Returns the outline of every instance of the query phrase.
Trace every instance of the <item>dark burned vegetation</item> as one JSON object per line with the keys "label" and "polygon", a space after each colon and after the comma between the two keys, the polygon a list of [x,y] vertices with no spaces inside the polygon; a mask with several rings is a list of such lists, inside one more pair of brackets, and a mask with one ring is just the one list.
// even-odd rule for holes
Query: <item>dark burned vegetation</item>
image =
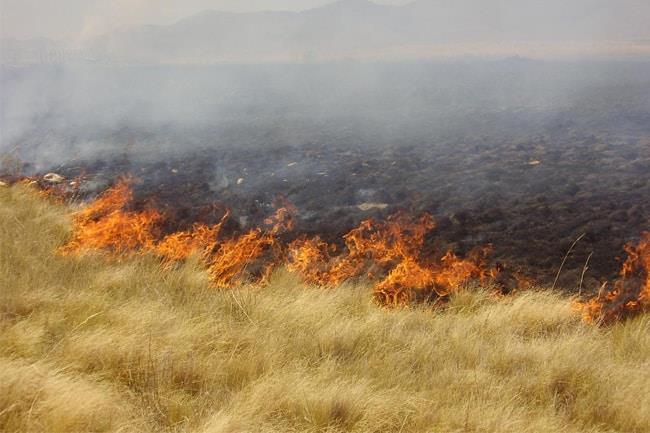
{"label": "dark burned vegetation", "polygon": [[[277,148],[261,153],[255,150],[204,151],[155,163],[111,162],[83,164],[91,180],[86,193],[91,196],[101,191],[126,169],[136,175],[135,196],[142,206],[151,199],[183,229],[195,222],[217,223],[227,208],[233,210],[229,228],[235,231],[257,226],[272,212],[279,196],[296,205],[296,233],[318,234],[328,242],[338,242],[344,234],[369,217],[382,219],[402,209],[414,214],[425,212],[434,215],[437,224],[436,239],[462,255],[475,247],[493,244],[493,256],[514,272],[524,273],[543,283],[551,283],[566,251],[576,238],[585,234],[568,259],[561,277],[560,287],[576,287],[588,255],[593,252],[584,284],[589,289],[598,289],[602,279],[614,277],[620,267],[618,259],[625,244],[636,239],[642,231],[649,229],[650,204],[643,198],[650,196],[650,142],[640,138],[627,143],[611,143],[606,136],[554,140],[523,144],[456,142],[376,150],[327,147]],[[80,173],[74,166],[61,170],[70,177]]]}

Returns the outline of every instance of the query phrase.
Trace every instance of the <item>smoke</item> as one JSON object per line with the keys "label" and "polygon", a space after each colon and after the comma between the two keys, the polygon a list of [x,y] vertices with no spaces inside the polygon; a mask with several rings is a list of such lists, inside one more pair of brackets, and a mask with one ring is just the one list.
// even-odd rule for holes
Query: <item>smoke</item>
{"label": "smoke", "polygon": [[163,5],[159,2],[148,0],[111,0],[99,1],[95,0],[88,7],[83,20],[83,25],[79,37],[79,42],[104,34],[109,33],[115,30],[119,27],[129,27],[150,22],[159,22],[163,16]]}
{"label": "smoke", "polygon": [[[564,38],[571,35],[571,29],[577,29],[590,34],[594,40],[605,36],[610,39],[621,40],[631,37],[643,39],[648,37],[646,22],[650,14],[650,4],[643,0],[625,0],[614,2],[607,0],[577,0],[570,2],[555,0],[491,0],[462,0],[451,2],[439,0],[376,0],[375,4],[402,6],[418,11],[416,15],[429,14],[431,29],[435,34],[440,28],[455,31],[461,35],[469,36],[481,30],[490,29],[504,37],[503,42],[515,42],[521,35],[521,31],[533,34]],[[55,2],[44,2],[37,0],[2,0],[0,6],[1,24],[0,31],[3,38],[27,39],[45,37],[57,40],[64,38],[78,42],[120,29],[145,25],[167,25],[205,10],[213,10],[229,12],[290,11],[302,11],[330,4],[332,0],[82,0],[62,0]],[[408,34],[411,18],[404,15],[399,32]],[[363,3],[363,1],[346,0],[350,3]]]}
{"label": "smoke", "polygon": [[[252,12],[264,10],[302,10],[325,5],[332,0],[146,0],[59,0],[55,2],[44,2],[40,0],[0,0],[0,14],[1,18],[0,33],[3,38],[31,39],[44,37],[57,40],[65,38],[79,43],[93,37],[122,28],[141,25],[167,25],[203,10],[216,10],[230,12]],[[406,4],[409,0],[384,0],[376,3],[389,4]]]}
{"label": "smoke", "polygon": [[[136,142],[134,152],[153,157],[190,150],[256,147],[269,149],[281,145],[300,146],[316,143],[339,145],[349,140],[353,144],[378,148],[455,136],[459,138],[481,134],[497,138],[522,133],[545,133],[559,113],[567,113],[567,120],[613,133],[640,127],[638,122],[624,123],[625,114],[649,109],[648,86],[649,69],[646,63],[546,62],[513,59],[504,61],[413,62],[407,63],[348,62],[308,65],[135,66],[79,65],[5,69],[2,78],[2,150],[17,149],[25,160],[44,166],[76,158],[105,157],[111,153],[119,153],[128,142]],[[509,128],[515,117],[520,123],[517,128]],[[617,101],[616,110],[607,104]]]}
{"label": "smoke", "polygon": [[[638,54],[630,40],[648,31],[636,25],[650,15],[650,7],[644,2],[626,0],[613,7],[611,2],[582,0],[563,6],[556,2],[502,0],[490,3],[465,0],[457,2],[419,1],[400,7],[383,7],[361,0],[350,0],[301,13],[225,14],[203,13],[172,25],[140,27],[141,22],[162,23],[210,6],[231,7],[230,3],[197,0],[193,2],[141,0],[67,0],[56,7],[69,13],[70,29],[79,21],[79,37],[103,48],[52,61],[41,53],[23,63],[9,61],[1,71],[0,151],[14,153],[40,170],[73,160],[88,161],[114,158],[128,150],[130,158],[153,161],[191,152],[217,152],[226,149],[274,149],[282,147],[336,146],[380,149],[481,139],[495,143],[576,132],[583,135],[602,133],[624,137],[644,137],[650,102],[647,57]],[[534,60],[517,55],[522,46],[551,44],[549,50],[570,47],[581,37],[582,43],[559,60]],[[3,20],[25,14],[38,21],[52,6],[44,5],[39,12],[35,2],[4,0]],[[247,2],[250,9],[298,7],[290,2]],[[427,61],[431,41],[448,56]],[[478,39],[478,56],[463,56]],[[626,48],[615,46],[609,54],[605,49],[614,38]],[[598,57],[584,49],[589,44],[597,47]],[[282,173],[283,157],[273,169]],[[238,61],[223,61],[234,53]]]}

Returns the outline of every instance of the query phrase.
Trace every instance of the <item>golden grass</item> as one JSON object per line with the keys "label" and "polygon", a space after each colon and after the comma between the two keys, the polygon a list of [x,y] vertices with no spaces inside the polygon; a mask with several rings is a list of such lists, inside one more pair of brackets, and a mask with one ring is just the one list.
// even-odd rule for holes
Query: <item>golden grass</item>
{"label": "golden grass", "polygon": [[571,310],[571,300],[549,292],[533,291],[498,301],[480,289],[464,290],[453,297],[447,309],[435,311],[421,307],[392,310],[376,307],[367,288],[347,284],[333,291],[305,287],[289,273],[277,273],[267,287],[222,291],[210,290],[205,270],[196,261],[168,271],[152,256],[110,260],[98,254],[76,258],[59,256],[54,251],[69,235],[68,209],[46,203],[23,186],[0,189],[0,432],[205,432],[641,432],[650,432],[650,319],[647,315],[604,329],[582,324]]}

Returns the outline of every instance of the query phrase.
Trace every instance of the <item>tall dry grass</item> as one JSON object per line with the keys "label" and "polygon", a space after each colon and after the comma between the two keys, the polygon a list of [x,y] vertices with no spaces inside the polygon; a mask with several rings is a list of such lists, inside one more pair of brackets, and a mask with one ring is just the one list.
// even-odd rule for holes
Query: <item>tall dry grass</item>
{"label": "tall dry grass", "polygon": [[650,431],[650,318],[646,315],[604,330],[584,324],[572,313],[570,300],[549,292],[534,291],[498,301],[480,289],[464,290],[455,295],[446,309],[433,311],[422,307],[392,310],[376,307],[367,288],[347,284],[333,291],[305,287],[292,275],[278,272],[267,287],[222,291],[210,290],[205,272],[196,262],[165,271],[152,256],[113,260],[101,256],[61,257],[54,252],[69,234],[68,209],[47,203],[23,187],[0,188],[0,430],[8,432],[177,432],[643,432]]}

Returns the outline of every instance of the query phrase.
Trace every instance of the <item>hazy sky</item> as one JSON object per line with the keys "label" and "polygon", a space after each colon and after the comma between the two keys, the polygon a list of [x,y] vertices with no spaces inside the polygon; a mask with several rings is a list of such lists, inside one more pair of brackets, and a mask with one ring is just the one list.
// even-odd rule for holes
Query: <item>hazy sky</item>
{"label": "hazy sky", "polygon": [[[76,38],[104,33],[118,27],[143,24],[167,24],[206,9],[240,12],[263,10],[303,10],[333,2],[333,0],[0,0],[1,21],[0,26],[2,37],[12,37],[21,39],[37,37],[62,38]],[[377,0],[376,3],[391,4],[407,4],[410,0]]]}

